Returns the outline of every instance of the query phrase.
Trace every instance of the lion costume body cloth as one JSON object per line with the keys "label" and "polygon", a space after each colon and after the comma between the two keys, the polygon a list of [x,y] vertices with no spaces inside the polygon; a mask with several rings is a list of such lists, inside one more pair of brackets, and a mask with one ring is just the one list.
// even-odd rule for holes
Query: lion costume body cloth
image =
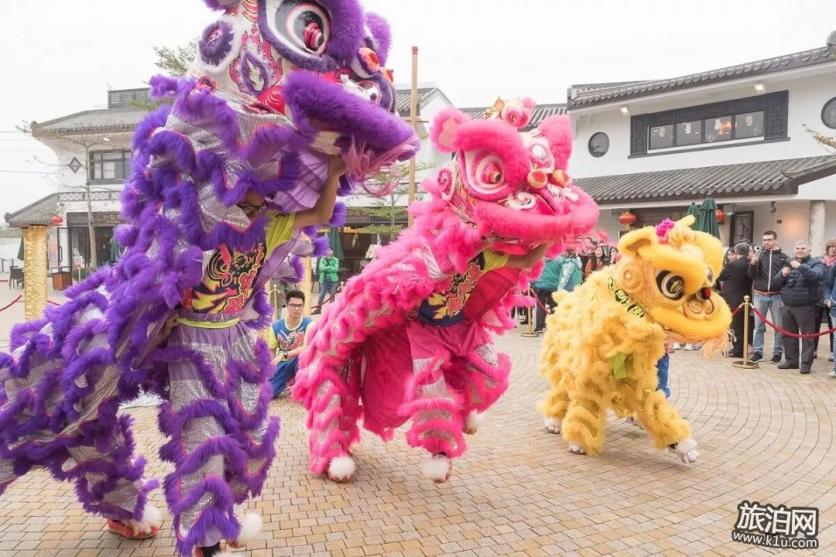
{"label": "lion costume body cloth", "polygon": [[[325,183],[329,156],[343,157],[349,177],[358,180],[415,153],[419,144],[411,129],[392,113],[395,100],[390,74],[384,68],[390,37],[384,20],[364,12],[356,0],[206,0],[223,14],[203,32],[194,64],[184,79],[155,78],[151,93],[172,101],[151,113],[135,132],[132,174],[122,196],[124,225],[116,233],[126,252],[116,267],[103,269],[67,292],[67,303],[47,310],[43,319],[15,327],[10,341],[11,354],[0,355],[0,492],[33,467],[46,467],[57,479],[73,481],[85,509],[145,532],[160,520],[148,511],[147,493],[156,483],[143,479],[144,459],[135,455],[129,417],[117,417],[118,406],[144,389],[165,398],[158,423],[170,440],[159,453],[176,468],[165,482],[166,498],[173,515],[178,551],[187,556],[195,545],[212,546],[221,539],[238,540],[241,528],[232,506],[260,492],[275,453],[278,419],[268,418],[270,355],[259,334],[272,317],[264,286],[274,276],[292,271],[286,258],[300,237],[292,214],[314,206]],[[250,191],[263,197],[267,205],[251,219],[239,206]],[[341,179],[341,194],[351,192],[351,179]],[[317,253],[325,252],[325,238],[315,240]]]}
{"label": "lion costume body cloth", "polygon": [[528,124],[533,103],[528,100],[505,104],[487,119],[473,120],[453,109],[441,111],[433,121],[431,135],[437,150],[455,154],[451,163],[421,185],[432,197],[411,207],[415,226],[403,232],[395,242],[381,249],[359,276],[352,278],[309,335],[309,344],[300,357],[300,369],[292,394],[308,408],[310,468],[316,474],[327,472],[332,479],[347,480],[355,470],[349,449],[359,438],[358,422],[388,441],[399,426],[411,420],[407,442],[441,458],[425,461],[424,474],[436,480],[446,479],[452,459],[465,452],[464,430],[474,431],[473,418],[490,407],[507,388],[511,360],[494,349],[490,332],[511,329],[510,309],[521,303],[518,291],[527,289],[528,279],[541,268],[522,270],[502,267],[509,255],[526,253],[535,245],[557,242],[590,231],[597,221],[598,209],[591,199],[569,181],[565,172],[571,147],[569,119],[555,117],[543,121],[536,130],[518,133]]}
{"label": "lion costume body cloth", "polygon": [[665,353],[665,340],[705,344],[703,351],[709,354],[726,349],[731,313],[725,301],[711,289],[722,264],[722,246],[714,236],[691,230],[692,216],[675,223],[668,221],[656,229],[648,227],[625,234],[617,245],[623,256],[619,263],[595,273],[580,287],[570,293],[560,292],[555,295],[557,309],[548,317],[539,370],[552,387],[540,406],[549,431],[562,434],[574,452],[598,455],[604,445],[606,412],[609,408],[622,417],[635,415],[659,448],[669,447],[680,455],[683,461],[694,462],[698,456],[689,425],[657,388],[657,362]]}

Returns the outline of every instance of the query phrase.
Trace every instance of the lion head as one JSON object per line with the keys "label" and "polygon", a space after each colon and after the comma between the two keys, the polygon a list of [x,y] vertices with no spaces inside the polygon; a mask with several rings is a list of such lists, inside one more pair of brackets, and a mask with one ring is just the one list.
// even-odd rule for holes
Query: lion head
{"label": "lion head", "polygon": [[529,98],[507,103],[501,102],[487,114],[485,119],[473,120],[463,113],[451,108],[440,112],[434,119],[431,135],[435,147],[442,152],[453,153],[453,160],[432,179],[425,181],[423,187],[446,202],[463,221],[476,226],[482,235],[492,240],[495,248],[511,252],[520,250],[524,245],[534,243],[561,243],[563,239],[588,232],[597,223],[598,209],[594,201],[573,183],[566,172],[572,140],[569,118],[557,116],[545,119],[536,129],[521,133],[521,129],[528,125],[535,104]]}
{"label": "lion head", "polygon": [[623,258],[612,268],[615,285],[621,289],[657,323],[670,333],[686,341],[699,342],[726,337],[731,320],[731,313],[726,303],[713,289],[714,283],[722,268],[723,251],[720,241],[709,234],[692,230],[694,216],[688,216],[670,226],[646,227],[625,234],[617,244]]}

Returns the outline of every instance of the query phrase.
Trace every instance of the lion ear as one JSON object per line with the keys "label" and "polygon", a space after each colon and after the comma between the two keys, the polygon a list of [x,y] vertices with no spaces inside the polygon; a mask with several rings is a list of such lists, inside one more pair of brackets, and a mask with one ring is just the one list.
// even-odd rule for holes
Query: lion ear
{"label": "lion ear", "polygon": [[431,129],[431,139],[437,150],[443,153],[449,153],[457,150],[457,138],[459,127],[470,120],[467,115],[453,108],[447,108],[442,110],[435,116]]}
{"label": "lion ear", "polygon": [[633,231],[626,234],[621,238],[618,244],[618,251],[625,255],[637,256],[640,249],[651,245],[658,244],[658,237],[653,227],[645,227],[638,230]]}

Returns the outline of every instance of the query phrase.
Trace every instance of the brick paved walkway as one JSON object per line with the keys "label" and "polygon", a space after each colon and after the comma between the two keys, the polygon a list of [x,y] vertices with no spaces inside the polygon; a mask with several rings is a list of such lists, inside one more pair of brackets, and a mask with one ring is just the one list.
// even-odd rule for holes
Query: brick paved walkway
{"label": "brick paved walkway", "polygon": [[[672,401],[692,423],[702,459],[695,467],[681,464],[673,455],[656,450],[638,427],[610,420],[605,454],[597,458],[570,454],[561,438],[545,433],[534,407],[546,386],[535,370],[539,339],[525,339],[515,331],[499,342],[502,348],[513,354],[514,368],[510,390],[493,409],[479,434],[470,438],[469,454],[457,462],[451,482],[437,486],[418,477],[420,454],[407,448],[401,435],[388,445],[367,434],[354,453],[359,467],[354,483],[340,486],[311,476],[306,472],[305,433],[301,408],[282,398],[270,408],[284,420],[279,455],[268,480],[263,498],[254,504],[265,518],[265,531],[255,549],[240,554],[256,557],[287,555],[591,555],[612,554],[635,555],[767,555],[767,551],[730,541],[741,500],[820,508],[819,555],[836,554],[836,380],[826,378],[827,362],[818,360],[810,377],[780,371],[768,363],[754,371],[736,370],[727,359],[704,363],[696,353],[676,352],[671,361]],[[56,482],[42,472],[33,472],[14,484],[0,501],[0,556],[127,556],[174,555],[169,518],[159,539],[129,543],[101,531],[102,520],[82,513],[69,485]],[[162,440],[155,426],[155,408],[133,408],[139,447],[150,459],[149,471],[161,478],[169,469],[155,457]],[[161,492],[156,491],[155,504],[164,508]],[[810,550],[786,553],[810,555]]]}

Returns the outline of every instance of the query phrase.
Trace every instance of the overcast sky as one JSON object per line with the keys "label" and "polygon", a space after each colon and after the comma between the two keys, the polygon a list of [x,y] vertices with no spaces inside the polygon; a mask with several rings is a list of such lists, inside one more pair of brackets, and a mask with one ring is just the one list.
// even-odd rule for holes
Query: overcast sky
{"label": "overcast sky", "polygon": [[[411,45],[420,46],[419,80],[436,84],[458,107],[490,105],[497,96],[531,96],[540,103],[564,102],[567,87],[573,83],[636,80],[671,77],[823,46],[829,33],[836,29],[836,2],[830,0],[510,0],[365,0],[364,6],[387,17],[393,27],[394,46],[389,62],[399,83],[409,81]],[[4,75],[0,108],[0,217],[56,190],[50,150],[14,132],[15,125],[32,120],[42,121],[84,110],[106,106],[106,90],[142,87],[155,72],[153,47],[183,45],[216,17],[200,0],[3,0],[0,21],[0,49],[4,54]]]}

